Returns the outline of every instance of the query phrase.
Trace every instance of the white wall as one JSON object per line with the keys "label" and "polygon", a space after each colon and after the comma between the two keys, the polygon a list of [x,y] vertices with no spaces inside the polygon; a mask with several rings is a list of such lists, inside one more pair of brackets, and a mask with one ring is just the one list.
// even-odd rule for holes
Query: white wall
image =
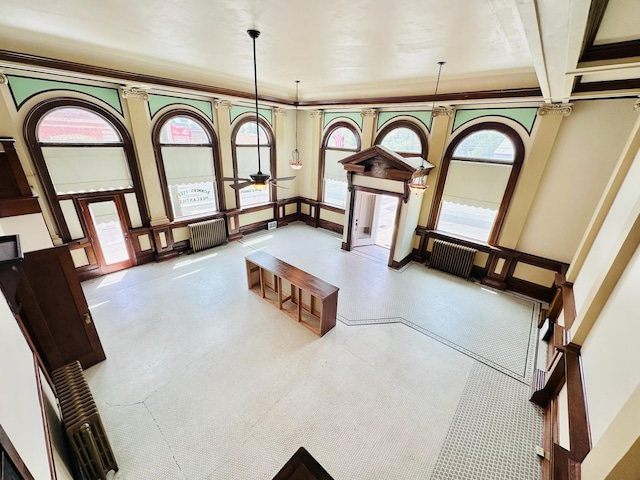
{"label": "white wall", "polygon": [[33,251],[53,247],[52,241],[41,213],[0,218],[0,236],[19,234],[21,247],[23,252]]}
{"label": "white wall", "polygon": [[[581,350],[584,378],[589,408],[589,416],[593,443],[597,444],[604,432],[633,392],[640,384],[640,351],[636,345],[640,336],[640,323],[638,316],[640,309],[640,249],[637,249],[609,298],[583,345]],[[640,419],[637,433],[640,437]]]}
{"label": "white wall", "polygon": [[33,355],[9,308],[4,295],[0,295],[0,302],[0,371],[0,423],[30,472],[36,480],[51,480],[45,439],[45,433],[42,414],[39,401],[37,386],[37,379]]}
{"label": "white wall", "polygon": [[563,120],[523,230],[516,246],[517,250],[568,263],[570,263],[619,157],[623,147],[637,118],[637,112],[633,111],[634,100],[626,99],[603,100],[575,102],[572,114]]}

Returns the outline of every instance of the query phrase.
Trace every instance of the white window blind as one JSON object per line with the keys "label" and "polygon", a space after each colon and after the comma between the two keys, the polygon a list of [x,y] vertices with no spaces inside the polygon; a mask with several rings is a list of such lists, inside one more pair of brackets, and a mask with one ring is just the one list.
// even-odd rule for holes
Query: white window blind
{"label": "white window blind", "polygon": [[55,189],[58,194],[131,188],[133,184],[123,147],[43,147],[42,152]]}

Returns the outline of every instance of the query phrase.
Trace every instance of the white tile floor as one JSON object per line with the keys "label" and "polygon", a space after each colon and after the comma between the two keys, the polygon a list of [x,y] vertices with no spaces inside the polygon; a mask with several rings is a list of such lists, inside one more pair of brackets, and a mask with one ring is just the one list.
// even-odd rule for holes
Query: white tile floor
{"label": "white tile floor", "polygon": [[[252,235],[245,240],[159,264],[149,264],[83,283],[85,291],[108,359],[86,372],[120,468],[114,479],[271,479],[296,450],[303,445],[335,479],[379,479],[480,478],[539,479],[539,469],[534,451],[541,432],[540,413],[526,401],[527,383],[501,372],[471,350],[477,346],[467,338],[474,329],[440,329],[441,342],[425,333],[468,305],[479,286],[464,281],[461,288],[449,289],[451,279],[416,264],[399,273],[378,262],[340,250],[340,237],[296,223],[279,230]],[[407,322],[352,326],[341,322],[321,339],[246,289],[244,256],[259,247],[339,287],[339,315],[347,322],[355,311],[363,319],[419,322],[421,326],[410,328]],[[525,313],[524,325],[514,330],[525,336],[505,358],[519,357],[518,368],[529,368],[529,319]],[[458,464],[465,463],[464,444],[477,440],[478,431],[485,441],[500,448],[474,449],[467,462],[484,467],[463,473]],[[473,411],[477,396],[490,398],[497,411],[493,417],[476,415]],[[425,317],[423,295],[426,284],[431,292],[439,285],[441,292]],[[514,296],[493,294],[479,297],[481,302],[513,303]],[[468,416],[477,418],[470,433],[464,429]],[[500,418],[503,405],[509,405],[510,418]],[[522,309],[522,299],[517,299],[515,310]]]}

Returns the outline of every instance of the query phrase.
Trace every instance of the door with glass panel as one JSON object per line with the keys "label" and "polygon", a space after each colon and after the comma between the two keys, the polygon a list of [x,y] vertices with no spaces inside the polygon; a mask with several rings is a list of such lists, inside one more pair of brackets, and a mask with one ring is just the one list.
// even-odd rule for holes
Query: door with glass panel
{"label": "door with glass panel", "polygon": [[126,224],[124,210],[121,203],[121,199],[117,196],[109,196],[93,199],[83,199],[79,201],[93,247],[96,254],[96,259],[103,273],[108,273],[134,266],[134,257],[129,237],[129,230]]}

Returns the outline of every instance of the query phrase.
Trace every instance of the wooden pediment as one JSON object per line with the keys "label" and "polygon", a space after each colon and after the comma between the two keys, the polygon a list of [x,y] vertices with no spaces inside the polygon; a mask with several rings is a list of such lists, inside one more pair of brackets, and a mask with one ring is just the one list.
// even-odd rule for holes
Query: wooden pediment
{"label": "wooden pediment", "polygon": [[340,161],[347,172],[351,172],[356,175],[362,175],[385,179],[401,181],[406,181],[410,179],[414,173],[424,163],[428,163],[420,157],[404,157],[380,145],[376,145],[363,151],[359,152]]}

